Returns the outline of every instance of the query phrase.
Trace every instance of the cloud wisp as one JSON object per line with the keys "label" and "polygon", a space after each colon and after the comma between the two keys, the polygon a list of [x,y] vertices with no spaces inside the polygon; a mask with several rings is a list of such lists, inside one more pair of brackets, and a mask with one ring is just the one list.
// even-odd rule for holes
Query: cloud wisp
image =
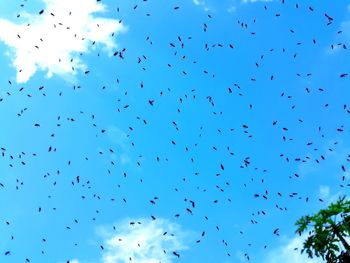
{"label": "cloud wisp", "polygon": [[203,0],[193,0],[193,4],[195,4],[197,6],[202,7],[204,11],[211,11],[211,10],[208,6],[206,2]]}
{"label": "cloud wisp", "polygon": [[[156,263],[171,263],[182,256],[181,252],[190,248],[186,245],[191,238],[191,233],[182,229],[181,226],[166,219],[160,218],[153,220],[145,218],[137,219],[126,219],[112,226],[114,228],[102,226],[97,229],[97,233],[103,240],[99,246],[103,249],[100,258],[96,263]],[[70,260],[70,262],[81,263],[86,262],[79,259]]]}
{"label": "cloud wisp", "polygon": [[21,17],[25,21],[17,25],[11,21],[0,18],[0,40],[11,48],[9,54],[12,60],[13,65],[17,71],[17,83],[25,83],[39,70],[46,71],[49,78],[54,75],[64,75],[68,74],[75,75],[77,71],[84,71],[87,67],[81,59],[80,54],[92,51],[97,44],[109,51],[117,46],[114,40],[115,35],[126,30],[125,26],[118,20],[94,16],[98,13],[106,12],[106,7],[102,4],[94,0],[43,0],[46,7],[37,14],[21,13]]}
{"label": "cloud wisp", "polygon": [[181,230],[180,226],[164,219],[158,219],[154,220],[146,219],[139,219],[137,220],[126,220],[116,225],[116,232],[111,235],[107,232],[106,238],[104,242],[105,249],[102,255],[102,263],[130,262],[139,263],[170,263],[180,255],[180,251],[187,249],[185,243],[186,233]]}
{"label": "cloud wisp", "polygon": [[321,259],[317,258],[310,259],[306,254],[301,254],[300,249],[303,245],[304,240],[307,236],[303,235],[291,239],[286,241],[284,244],[270,251],[265,259],[264,263],[277,263],[281,262],[288,263],[301,263],[299,262],[308,263],[320,263],[324,262]]}

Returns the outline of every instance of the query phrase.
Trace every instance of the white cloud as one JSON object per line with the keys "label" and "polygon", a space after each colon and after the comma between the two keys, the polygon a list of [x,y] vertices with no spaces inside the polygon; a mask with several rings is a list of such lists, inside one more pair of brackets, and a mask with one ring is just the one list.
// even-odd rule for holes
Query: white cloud
{"label": "white cloud", "polygon": [[301,263],[299,262],[308,263],[321,263],[324,261],[319,258],[315,258],[311,259],[305,254],[301,254],[299,250],[303,247],[303,243],[306,236],[302,235],[286,241],[285,244],[284,244],[269,252],[264,262],[267,263],[281,263],[279,262],[288,263]]}
{"label": "white cloud", "polygon": [[198,6],[202,7],[205,11],[209,11],[211,10],[208,6],[204,0],[193,0],[193,3],[197,6]]}
{"label": "white cloud", "polygon": [[[105,247],[102,257],[102,263],[122,263],[130,262],[130,257],[133,263],[171,263],[175,257],[173,254],[174,251],[178,252],[188,248],[184,245],[184,241],[186,234],[181,230],[180,226],[164,219],[151,220],[147,219],[140,219],[136,220],[128,220],[116,225],[116,233],[107,237],[104,243]],[[135,222],[135,224],[131,225],[130,221]]]}
{"label": "white cloud", "polygon": [[319,191],[319,198],[320,198],[324,201],[327,206],[333,203],[337,202],[337,199],[338,201],[340,197],[344,195],[342,191],[339,191],[335,193],[332,193],[330,187],[328,186],[320,186]]}
{"label": "white cloud", "polygon": [[112,142],[116,144],[120,147],[125,151],[126,151],[130,148],[129,147],[127,143],[128,134],[116,126],[115,125],[111,125],[107,130],[108,137],[110,138]]}
{"label": "white cloud", "polygon": [[198,6],[199,5],[203,5],[204,3],[204,1],[200,0],[193,0],[193,3]]}
{"label": "white cloud", "polygon": [[109,51],[116,46],[111,33],[117,34],[126,30],[125,26],[117,20],[93,16],[95,13],[106,12],[105,6],[93,0],[43,0],[45,7],[43,15],[35,14],[22,13],[21,16],[27,22],[19,24],[0,18],[0,41],[2,41],[12,49],[10,53],[13,65],[17,70],[17,82],[22,83],[26,82],[39,70],[47,71],[47,76],[50,77],[55,74],[62,76],[67,74],[71,74],[75,75],[77,71],[85,70],[86,66],[83,61],[79,58],[79,53],[83,53],[88,52],[93,49],[92,41],[99,44]]}
{"label": "white cloud", "polygon": [[329,186],[325,186],[321,185],[319,189],[319,197],[324,200],[328,198],[330,194],[330,188]]}
{"label": "white cloud", "polygon": [[118,152],[118,156],[117,154],[112,154],[112,158],[115,160],[117,159],[123,164],[128,164],[132,162],[132,159],[130,153],[130,148],[128,144],[128,134],[116,126],[112,125],[107,129],[107,133],[110,140],[120,148],[115,150],[119,151]]}
{"label": "white cloud", "polygon": [[233,13],[236,12],[237,8],[237,7],[233,5],[231,6],[227,9],[228,14],[229,13]]}
{"label": "white cloud", "polygon": [[172,253],[175,252],[182,258],[181,251],[189,249],[186,244],[192,241],[192,233],[188,231],[184,231],[181,226],[168,220],[160,218],[154,220],[143,218],[138,219],[127,219],[115,224],[111,227],[102,226],[97,228],[97,234],[103,238],[103,242],[98,244],[93,241],[94,245],[103,246],[101,257],[96,261],[83,261],[76,259],[70,260],[70,263],[81,263],[85,262],[94,263],[155,263],[173,263],[178,257]]}

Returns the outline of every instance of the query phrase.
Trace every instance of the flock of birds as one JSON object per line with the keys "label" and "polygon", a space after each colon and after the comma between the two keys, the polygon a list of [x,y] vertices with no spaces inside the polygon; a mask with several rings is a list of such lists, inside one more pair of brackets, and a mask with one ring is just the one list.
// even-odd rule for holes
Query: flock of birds
{"label": "flock of birds", "polygon": [[[184,226],[196,226],[197,236],[189,246],[192,253],[203,253],[199,246],[219,248],[205,254],[223,254],[227,262],[237,262],[236,250],[240,250],[244,260],[258,262],[250,253],[260,249],[266,254],[270,246],[261,238],[255,242],[254,236],[257,231],[268,240],[284,235],[285,223],[290,211],[309,204],[326,205],[325,199],[304,191],[304,169],[325,164],[347,139],[349,130],[346,124],[350,116],[350,105],[346,104],[348,91],[318,84],[313,75],[322,78],[331,73],[331,82],[345,84],[349,82],[345,65],[339,73],[329,69],[317,74],[318,65],[309,67],[313,58],[303,51],[304,45],[310,50],[317,49],[320,41],[310,30],[310,39],[298,40],[298,29],[317,21],[320,32],[330,32],[343,41],[327,45],[327,52],[347,52],[346,34],[333,14],[303,3],[293,3],[284,0],[258,4],[257,10],[267,18],[259,20],[251,14],[240,20],[238,14],[232,13],[230,25],[243,40],[231,39],[225,32],[212,32],[226,26],[216,12],[202,11],[202,22],[188,25],[189,30],[197,29],[194,35],[180,34],[176,25],[166,25],[168,29],[161,38],[148,32],[144,24],[155,15],[145,7],[153,1],[144,0],[125,8],[115,7],[117,14],[128,13],[124,21],[127,25],[133,14],[144,17],[138,29],[144,28],[143,41],[123,47],[123,40],[128,38],[129,32],[115,38],[121,46],[109,57],[96,52],[96,60],[112,61],[117,71],[105,77],[113,79],[110,85],[95,76],[111,69],[101,69],[99,64],[81,73],[81,83],[75,84],[65,83],[66,87],[58,88],[54,85],[42,85],[38,88],[17,84],[9,77],[0,100],[0,108],[7,103],[13,108],[22,107],[12,116],[23,130],[19,132],[25,141],[21,150],[11,149],[11,139],[1,139],[1,155],[0,198],[1,250],[0,262],[53,262],[45,244],[62,242],[67,236],[67,246],[79,247],[79,235],[90,230],[86,225],[73,237],[66,232],[72,231],[83,221],[95,225],[111,223],[100,217],[117,208],[119,217],[128,217],[137,210],[152,221],[165,216]],[[29,247],[39,249],[24,256],[12,248],[19,235],[26,234],[18,228],[15,209],[22,210],[19,199],[37,208],[31,212],[28,224],[40,224],[47,214],[46,220],[59,219],[50,227],[65,230],[61,237],[55,232],[35,232],[42,239]],[[350,184],[346,169],[350,160],[350,153],[344,153],[336,164],[335,177],[343,194],[348,191]],[[276,42],[279,37],[270,35],[257,41],[261,30],[267,30],[264,21],[274,21],[286,35],[281,35],[280,43]],[[167,4],[166,14],[179,20],[188,19],[181,5],[173,5]],[[36,99],[46,107],[58,100],[67,110],[62,114],[32,103]],[[287,9],[295,13],[295,29],[281,22]],[[21,121],[32,111],[44,112],[48,115],[42,120]],[[187,259],[180,251],[163,251],[173,256],[175,262]],[[249,49],[266,50],[254,58],[248,55],[242,60]],[[54,16],[54,10],[39,9],[38,16],[49,12]],[[67,223],[67,212],[63,212],[67,205],[72,206],[68,212],[72,223]],[[101,254],[105,249],[104,244],[98,244],[96,251]],[[297,20],[299,12],[310,20]],[[30,3],[25,0],[20,6],[21,11]],[[64,105],[65,97],[76,105]],[[307,59],[299,72],[296,65]],[[95,102],[98,113],[89,111]],[[114,128],[105,119],[115,119]],[[91,94],[103,102],[96,101],[84,93]],[[291,77],[298,88],[289,86]],[[62,260],[70,261],[62,250]],[[29,192],[41,197],[30,199]],[[1,128],[10,130],[11,122]],[[30,138],[26,131],[37,136]],[[337,115],[325,113],[329,109]],[[65,213],[61,222],[59,213]],[[128,261],[135,262],[131,254]],[[130,225],[138,224],[131,220]]]}

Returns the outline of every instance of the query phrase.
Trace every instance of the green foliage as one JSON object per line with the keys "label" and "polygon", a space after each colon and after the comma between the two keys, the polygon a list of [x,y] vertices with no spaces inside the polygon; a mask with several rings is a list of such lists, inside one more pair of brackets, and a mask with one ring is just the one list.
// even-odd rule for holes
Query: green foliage
{"label": "green foliage", "polygon": [[320,257],[328,262],[350,262],[350,246],[346,240],[350,235],[350,200],[346,200],[346,197],[340,197],[337,202],[331,204],[325,209],[320,210],[319,212],[311,216],[307,215],[300,218],[296,223],[297,228],[296,233],[301,235],[309,229],[308,235],[303,245],[302,253],[306,253],[311,258],[315,257]]}

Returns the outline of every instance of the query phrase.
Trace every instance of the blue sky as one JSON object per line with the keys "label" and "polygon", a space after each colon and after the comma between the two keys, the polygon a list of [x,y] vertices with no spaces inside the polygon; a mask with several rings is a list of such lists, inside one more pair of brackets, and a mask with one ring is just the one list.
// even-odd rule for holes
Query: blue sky
{"label": "blue sky", "polygon": [[[0,253],[0,262],[42,262],[99,263],[248,262],[302,262],[320,262],[300,255],[302,238],[296,236],[294,223],[300,216],[317,211],[349,191],[349,120],[350,116],[349,87],[349,74],[350,1],[311,1],[307,3],[292,1],[211,1],[207,0],[155,1],[36,0],[32,1],[0,1],[0,123],[0,144],[2,156],[0,160]],[[334,19],[330,25],[325,13]],[[278,228],[279,236],[272,234]]]}

